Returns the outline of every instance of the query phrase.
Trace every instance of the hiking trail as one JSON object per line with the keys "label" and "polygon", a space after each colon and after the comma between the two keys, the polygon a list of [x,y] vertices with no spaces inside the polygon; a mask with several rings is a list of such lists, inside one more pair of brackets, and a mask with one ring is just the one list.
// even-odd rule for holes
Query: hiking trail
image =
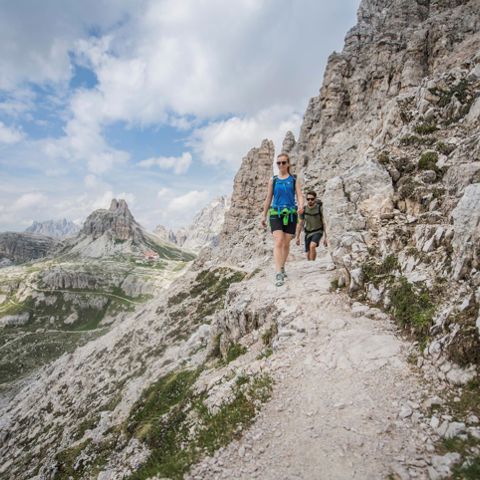
{"label": "hiking trail", "polygon": [[426,478],[425,446],[431,449],[427,426],[419,409],[427,389],[407,361],[409,344],[396,335],[396,326],[386,315],[378,311],[376,319],[364,317],[369,308],[358,305],[350,306],[350,299],[344,294],[330,292],[330,283],[334,276],[328,269],[330,261],[321,250],[316,262],[297,259],[287,264],[288,279],[282,288],[273,285],[273,267],[250,280],[247,288],[251,297],[261,297],[261,302],[276,302],[280,313],[277,319],[279,340],[274,353],[267,361],[266,371],[274,378],[275,383],[272,398],[259,413],[254,423],[243,436],[194,467],[186,479],[261,479],[265,480],[296,479],[347,479]]}

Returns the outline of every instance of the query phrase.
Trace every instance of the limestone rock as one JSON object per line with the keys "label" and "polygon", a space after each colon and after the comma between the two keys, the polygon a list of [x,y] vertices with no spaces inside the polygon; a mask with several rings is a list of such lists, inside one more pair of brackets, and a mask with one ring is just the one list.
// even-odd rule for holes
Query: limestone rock
{"label": "limestone rock", "polygon": [[273,174],[274,146],[271,140],[263,140],[260,147],[251,149],[243,159],[239,170],[235,177],[230,209],[225,216],[225,222],[220,235],[217,258],[244,264],[248,259],[265,255],[270,250],[271,240],[269,231],[261,228],[260,223],[263,205],[267,193],[268,183]]}
{"label": "limestone rock", "polygon": [[38,234],[60,239],[75,236],[79,232],[80,228],[75,223],[70,220],[64,218],[60,220],[51,220],[39,222],[35,220],[32,225],[25,230],[25,232]]}
{"label": "limestone rock", "polygon": [[60,241],[56,239],[42,235],[30,233],[5,232],[0,234],[0,259],[5,259],[15,263],[21,263],[40,258],[45,257],[54,252],[62,245]]}

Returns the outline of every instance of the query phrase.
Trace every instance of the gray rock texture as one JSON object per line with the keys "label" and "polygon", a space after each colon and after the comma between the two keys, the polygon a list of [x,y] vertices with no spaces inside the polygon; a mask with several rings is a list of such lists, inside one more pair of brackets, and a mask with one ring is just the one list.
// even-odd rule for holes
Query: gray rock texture
{"label": "gray rock texture", "polygon": [[64,218],[60,220],[51,220],[39,222],[35,220],[32,225],[25,230],[25,232],[30,233],[34,233],[61,239],[74,236],[79,232],[80,228],[76,224],[71,221]]}
{"label": "gray rock texture", "polygon": [[44,257],[52,253],[61,246],[61,242],[53,238],[41,235],[30,233],[5,232],[0,234],[0,259],[7,259],[15,263],[21,263]]}

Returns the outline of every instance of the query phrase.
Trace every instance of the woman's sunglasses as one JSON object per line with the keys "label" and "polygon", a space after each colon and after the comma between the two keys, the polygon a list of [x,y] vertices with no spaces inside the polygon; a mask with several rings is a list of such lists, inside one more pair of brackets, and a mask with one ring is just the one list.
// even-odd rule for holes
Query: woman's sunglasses
{"label": "woman's sunglasses", "polygon": [[276,161],[277,165],[285,165],[289,162],[285,161],[277,161],[277,163]]}

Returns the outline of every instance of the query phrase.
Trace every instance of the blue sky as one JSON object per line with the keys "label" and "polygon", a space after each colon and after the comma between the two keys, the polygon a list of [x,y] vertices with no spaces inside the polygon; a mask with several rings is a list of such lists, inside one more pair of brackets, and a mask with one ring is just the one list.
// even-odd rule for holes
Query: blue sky
{"label": "blue sky", "polygon": [[136,218],[149,230],[160,224],[175,228],[189,223],[197,211],[218,195],[230,193],[234,176],[244,155],[264,138],[271,138],[278,149],[287,130],[292,130],[296,136],[309,98],[319,93],[327,57],[334,50],[341,50],[346,31],[354,24],[359,0],[238,0],[231,2],[216,0],[53,0],[46,2],[26,0],[0,2],[0,59],[0,230],[22,231],[34,221],[65,217],[80,223],[94,209],[108,207],[111,197],[125,197]]}

